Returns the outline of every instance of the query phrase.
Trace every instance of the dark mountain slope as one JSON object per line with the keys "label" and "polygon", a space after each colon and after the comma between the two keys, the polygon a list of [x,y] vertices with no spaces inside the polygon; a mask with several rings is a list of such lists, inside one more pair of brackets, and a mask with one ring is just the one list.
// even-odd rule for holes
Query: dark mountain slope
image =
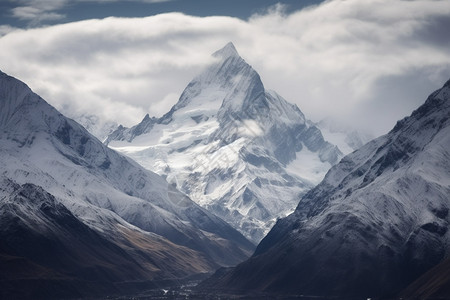
{"label": "dark mountain slope", "polygon": [[450,299],[450,259],[447,259],[442,262],[424,274],[411,284],[401,293],[401,297],[405,299]]}
{"label": "dark mountain slope", "polygon": [[[13,192],[0,202],[0,267],[3,275],[1,280],[2,294],[5,298],[43,298],[84,296],[91,295],[111,294],[134,290],[133,283],[142,283],[146,281],[147,286],[152,287],[152,280],[165,278],[170,279],[189,275],[195,272],[201,273],[212,267],[199,254],[187,248],[177,246],[161,238],[126,228],[117,224],[117,233],[114,239],[85,225],[51,195],[33,184],[25,184],[21,186],[5,180],[1,187],[2,195],[8,190]],[[128,287],[115,284],[128,282]]]}
{"label": "dark mountain slope", "polygon": [[324,180],[302,198],[293,214],[279,221],[259,245],[253,257],[228,272],[222,272],[204,283],[203,287],[292,294],[315,295],[331,297],[366,297],[395,295],[424,273],[444,260],[450,253],[449,241],[450,177],[450,80],[439,90],[430,95],[426,102],[409,117],[399,121],[393,130],[386,135],[374,140],[343,159],[327,173]]}

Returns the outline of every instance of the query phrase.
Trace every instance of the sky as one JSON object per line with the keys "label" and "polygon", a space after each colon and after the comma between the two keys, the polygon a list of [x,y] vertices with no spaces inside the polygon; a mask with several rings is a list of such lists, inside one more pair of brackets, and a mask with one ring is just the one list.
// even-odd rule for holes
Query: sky
{"label": "sky", "polygon": [[317,121],[330,116],[349,126],[378,135],[384,134],[394,126],[396,121],[408,115],[425,101],[427,96],[450,79],[450,0],[349,0],[307,1],[231,0],[227,1],[201,0],[130,0],[126,1],[104,0],[1,0],[0,5],[0,70],[23,81],[46,100],[69,117],[95,116],[100,123],[113,121],[128,126],[136,125],[147,113],[151,116],[161,116],[173,106],[191,79],[202,71],[212,60],[211,54],[231,41],[244,59],[259,73],[266,88],[274,90],[288,101],[297,105],[310,120]]}

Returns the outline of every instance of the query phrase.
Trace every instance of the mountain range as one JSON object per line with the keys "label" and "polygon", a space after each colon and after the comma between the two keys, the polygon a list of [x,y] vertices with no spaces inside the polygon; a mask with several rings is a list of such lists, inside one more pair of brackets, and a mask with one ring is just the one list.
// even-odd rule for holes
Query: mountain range
{"label": "mountain range", "polygon": [[254,245],[225,222],[196,204],[159,176],[105,146],[77,123],[61,114],[17,79],[0,72],[0,268],[2,276],[0,292],[2,298],[45,298],[76,297],[120,293],[152,285],[156,282],[174,280],[214,271],[218,266],[231,266],[243,260],[253,252]]}
{"label": "mountain range", "polygon": [[[298,108],[264,86],[259,75],[238,53],[231,42],[212,55],[213,62],[190,82],[172,109],[160,118],[145,116],[141,123],[129,128],[119,127],[102,143],[78,123],[64,116],[31,90],[26,84],[0,71],[0,299],[103,298],[162,288],[215,274],[197,286],[197,296],[230,297],[306,297],[332,299],[374,298],[449,299],[450,214],[450,80],[428,97],[424,104],[397,124],[389,133],[366,143],[370,137],[340,126],[330,119],[313,124]],[[94,114],[81,117],[90,130],[102,133],[108,132],[114,123],[99,127]]]}

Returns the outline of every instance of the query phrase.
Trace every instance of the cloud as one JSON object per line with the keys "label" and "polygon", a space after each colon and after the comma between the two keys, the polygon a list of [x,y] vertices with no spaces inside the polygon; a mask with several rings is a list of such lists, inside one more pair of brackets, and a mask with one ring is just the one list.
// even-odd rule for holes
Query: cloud
{"label": "cloud", "polygon": [[21,20],[29,21],[30,26],[35,26],[41,24],[42,22],[60,20],[66,17],[65,15],[53,12],[62,8],[68,4],[67,0],[22,0],[18,1],[20,6],[18,6],[12,9],[12,16]]}
{"label": "cloud", "polygon": [[13,31],[17,30],[17,28],[7,25],[0,25],[0,37],[9,33]]}
{"label": "cloud", "polygon": [[52,12],[47,12],[44,10],[39,9],[35,7],[26,6],[24,7],[17,7],[12,10],[13,16],[17,18],[22,20],[31,21],[29,25],[38,25],[45,21],[51,21],[64,19],[65,15]]}
{"label": "cloud", "polygon": [[177,0],[77,0],[80,2],[94,2],[103,3],[101,2],[107,3],[123,1],[134,2],[151,3],[158,3],[175,1]]}
{"label": "cloud", "polygon": [[[57,12],[65,8],[69,5],[86,2],[95,3],[106,3],[119,2],[119,0],[72,0],[74,1],[64,0],[10,0],[18,3],[20,5],[11,9],[12,17],[29,22],[29,27],[34,27],[42,25],[49,21],[55,21],[64,19],[67,15]],[[120,0],[121,1],[137,2],[148,3],[148,4],[174,1],[176,0]]]}
{"label": "cloud", "polygon": [[69,115],[88,113],[97,115],[106,121],[116,121],[130,127],[140,121],[146,113],[158,116],[169,110],[190,80],[211,61],[210,54],[232,40],[243,58],[259,72],[266,88],[273,89],[289,101],[297,104],[307,117],[317,121],[328,116],[339,117],[357,127],[371,129],[376,134],[384,133],[394,125],[396,120],[408,115],[424,101],[427,95],[450,78],[450,38],[445,30],[450,22],[450,3],[446,0],[393,1],[389,0],[333,0],[289,14],[285,13],[282,6],[274,7],[245,21],[229,17],[196,17],[175,13],[165,14],[144,18],[112,18],[84,21],[35,29],[11,31],[0,38],[0,69],[26,82],[53,105]]}
{"label": "cloud", "polygon": [[[265,60],[262,73],[267,81],[274,84],[273,88],[290,100],[299,103],[301,108],[307,112],[310,117],[320,118],[323,112],[334,113],[349,121],[362,126],[375,129],[378,134],[389,129],[396,120],[406,115],[423,102],[426,96],[434,89],[440,87],[450,76],[450,54],[447,50],[450,45],[450,37],[442,32],[450,20],[450,3],[446,1],[395,1],[373,0],[366,1],[350,0],[334,0],[286,16],[279,12],[255,17],[249,22],[266,32],[267,41],[262,41],[259,48],[263,48],[267,55],[259,57]],[[283,80],[276,80],[284,72]],[[298,88],[290,88],[291,84],[297,84]],[[294,99],[300,97],[309,101]],[[288,77],[296,78],[290,81]]]}
{"label": "cloud", "polygon": [[158,3],[175,1],[177,0],[76,0],[74,1],[83,2],[92,2],[103,3],[107,3],[123,1],[133,2],[152,3]]}

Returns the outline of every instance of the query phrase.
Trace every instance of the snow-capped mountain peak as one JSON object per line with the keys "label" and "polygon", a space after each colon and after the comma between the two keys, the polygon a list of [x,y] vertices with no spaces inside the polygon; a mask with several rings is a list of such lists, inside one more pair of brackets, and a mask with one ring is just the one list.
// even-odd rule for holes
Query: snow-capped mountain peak
{"label": "snow-capped mountain peak", "polygon": [[298,107],[289,103],[273,91],[266,91],[259,75],[237,52],[234,45],[230,43],[213,55],[217,59],[187,85],[179,100],[166,115],[158,119],[146,117],[141,123],[131,128],[120,128],[106,140],[111,147],[129,155],[144,166],[165,176],[198,203],[230,222],[246,236],[256,242],[260,240],[278,217],[286,215],[292,211],[299,196],[316,183],[330,166],[338,161],[342,154],[335,146],[325,141],[318,128],[308,121]]}
{"label": "snow-capped mountain peak", "polygon": [[239,57],[239,54],[234,45],[232,42],[229,42],[221,49],[213,53],[214,58],[215,57],[219,57],[225,59],[229,57]]}
{"label": "snow-capped mountain peak", "polygon": [[[191,81],[182,94],[178,102],[174,107],[175,111],[180,109],[189,105],[189,111],[195,111],[209,117],[218,113],[218,111],[226,111],[230,109],[237,110],[241,110],[245,109],[243,100],[254,101],[254,98],[264,92],[264,87],[256,71],[240,57],[233,44],[229,43],[223,48],[212,55],[218,59],[199,75]],[[251,93],[251,95],[244,95],[247,93]]]}

